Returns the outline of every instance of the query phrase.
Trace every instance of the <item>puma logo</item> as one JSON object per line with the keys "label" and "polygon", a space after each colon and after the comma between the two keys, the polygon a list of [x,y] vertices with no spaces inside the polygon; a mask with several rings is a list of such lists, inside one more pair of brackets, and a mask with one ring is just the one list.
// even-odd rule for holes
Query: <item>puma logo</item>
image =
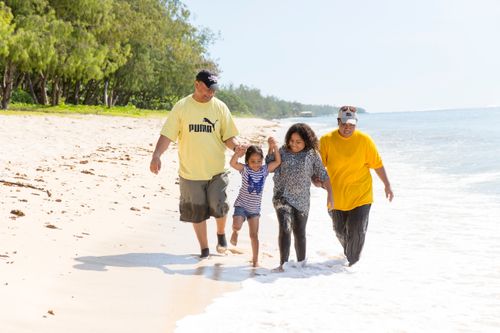
{"label": "puma logo", "polygon": [[218,120],[214,121],[216,122],[212,122],[207,118],[203,118],[203,122],[208,124],[210,125],[200,124],[189,124],[189,132],[193,132],[198,133],[200,132],[205,133],[211,133],[215,132],[215,126]]}
{"label": "puma logo", "polygon": [[203,118],[203,122],[209,123],[212,127],[214,131],[215,129],[215,125],[218,120],[217,120],[213,123],[207,118]]}

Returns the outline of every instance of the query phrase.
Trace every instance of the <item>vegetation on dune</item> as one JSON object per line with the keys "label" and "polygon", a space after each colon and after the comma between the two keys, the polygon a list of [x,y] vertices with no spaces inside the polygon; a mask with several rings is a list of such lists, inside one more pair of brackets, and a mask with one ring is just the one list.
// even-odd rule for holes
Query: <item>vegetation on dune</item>
{"label": "vegetation on dune", "polygon": [[59,114],[63,115],[72,114],[87,114],[100,115],[115,116],[138,117],[165,117],[169,111],[163,110],[139,109],[132,105],[124,106],[115,106],[111,108],[101,105],[72,105],[60,104],[55,106],[49,105],[44,106],[42,105],[19,103],[12,103],[7,111],[1,112],[4,114],[29,114],[33,115],[52,114]]}

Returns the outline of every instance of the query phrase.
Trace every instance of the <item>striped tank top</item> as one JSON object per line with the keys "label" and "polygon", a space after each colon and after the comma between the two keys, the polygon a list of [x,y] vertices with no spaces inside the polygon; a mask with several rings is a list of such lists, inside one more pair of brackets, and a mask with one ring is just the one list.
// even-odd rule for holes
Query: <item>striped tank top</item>
{"label": "striped tank top", "polygon": [[252,213],[260,213],[261,204],[262,198],[262,194],[264,186],[265,180],[269,173],[267,165],[263,165],[258,171],[253,171],[246,163],[243,169],[240,173],[242,177],[242,184],[238,195],[235,201],[234,206],[243,207],[247,212]]}

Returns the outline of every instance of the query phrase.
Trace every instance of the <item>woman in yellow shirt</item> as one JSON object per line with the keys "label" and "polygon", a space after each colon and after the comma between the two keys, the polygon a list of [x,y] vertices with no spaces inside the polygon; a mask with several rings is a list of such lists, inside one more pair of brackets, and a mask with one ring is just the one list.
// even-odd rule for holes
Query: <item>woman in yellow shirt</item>
{"label": "woman in yellow shirt", "polygon": [[372,178],[369,169],[373,169],[384,184],[386,197],[392,202],[393,193],[380,156],[374,143],[370,136],[356,129],[357,121],[356,108],[351,106],[342,106],[338,114],[338,129],[324,135],[320,139],[320,154],[329,176],[332,188],[335,206],[333,210],[329,211],[336,235],[344,249],[345,254],[350,266],[358,261],[363,247],[368,223],[370,207],[373,200]]}

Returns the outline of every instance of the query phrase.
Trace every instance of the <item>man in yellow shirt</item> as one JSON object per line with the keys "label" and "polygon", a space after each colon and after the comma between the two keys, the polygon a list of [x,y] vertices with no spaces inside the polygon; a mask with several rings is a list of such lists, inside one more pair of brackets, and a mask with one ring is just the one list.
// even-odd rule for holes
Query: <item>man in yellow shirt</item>
{"label": "man in yellow shirt", "polygon": [[218,79],[216,75],[206,70],[202,70],[197,75],[194,84],[194,93],[182,99],[175,104],[168,117],[161,131],[150,165],[151,172],[157,174],[161,167],[160,157],[168,148],[170,143],[178,140],[180,204],[179,202],[180,221],[192,223],[201,249],[201,259],[209,256],[206,220],[211,216],[215,217],[217,225],[217,252],[224,253],[227,247],[225,235],[225,224],[229,208],[226,191],[228,180],[227,170],[225,170],[225,151],[226,147],[234,150],[239,144],[236,138],[238,132],[228,108],[222,101],[214,97]]}
{"label": "man in yellow shirt", "polygon": [[357,121],[356,108],[352,106],[344,106],[339,109],[338,118],[338,129],[324,135],[320,139],[320,155],[329,175],[334,197],[334,209],[329,211],[336,235],[344,249],[350,267],[358,261],[364,244],[368,223],[370,209],[373,199],[372,179],[370,169],[373,169],[384,184],[386,197],[391,201],[394,195],[381,159],[374,142],[370,136],[356,129]]}

